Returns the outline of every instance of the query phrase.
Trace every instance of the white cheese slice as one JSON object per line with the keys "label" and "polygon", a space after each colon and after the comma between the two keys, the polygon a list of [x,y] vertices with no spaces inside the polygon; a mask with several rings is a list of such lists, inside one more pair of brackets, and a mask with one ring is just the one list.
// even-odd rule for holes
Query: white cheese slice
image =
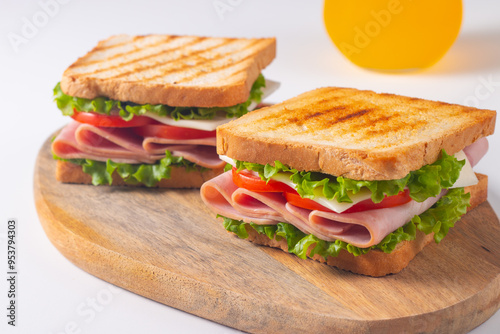
{"label": "white cheese slice", "polygon": [[335,212],[340,213],[350,208],[356,204],[367,199],[371,198],[371,191],[363,187],[358,193],[352,195],[352,192],[348,192],[349,196],[353,203],[348,203],[344,202],[340,203],[335,199],[333,200],[329,200],[322,195],[322,189],[315,190],[315,197],[313,200]]}
{"label": "white cheese slice", "polygon": [[[266,79],[266,85],[263,89],[262,87],[263,94],[261,100],[263,100],[269,96],[273,93],[280,87],[280,83],[276,81]],[[252,102],[248,108],[249,111],[253,110],[257,107],[258,103],[254,102]]]}
{"label": "white cheese slice", "polygon": [[167,125],[189,128],[207,131],[211,131],[215,130],[217,126],[224,124],[232,120],[227,118],[223,116],[218,116],[213,119],[209,120],[180,120],[176,121],[170,117],[162,116],[150,112],[146,112],[145,115],[156,120],[157,121]]}
{"label": "white cheese slice", "polygon": [[[211,131],[215,130],[217,126],[227,123],[235,118],[227,118],[224,116],[217,116],[213,119],[207,120],[179,120],[177,121],[167,116],[160,116],[154,113],[150,112],[146,112],[144,115],[164,124],[174,126],[189,128],[207,131]],[[266,87],[262,88],[263,93],[262,100],[266,98],[279,88],[280,83],[275,81],[269,80],[266,79]],[[257,103],[253,102],[249,106],[248,110],[253,110],[257,105]]]}
{"label": "white cheese slice", "polygon": [[236,166],[235,161],[231,158],[228,157],[224,155],[219,155],[219,159],[233,166]]}
{"label": "white cheese slice", "polygon": [[458,179],[455,183],[451,188],[456,188],[469,186],[474,185],[478,183],[478,180],[474,172],[470,163],[467,158],[465,153],[463,151],[459,151],[453,156],[456,158],[460,161],[465,159],[467,161],[466,162],[461,171]]}

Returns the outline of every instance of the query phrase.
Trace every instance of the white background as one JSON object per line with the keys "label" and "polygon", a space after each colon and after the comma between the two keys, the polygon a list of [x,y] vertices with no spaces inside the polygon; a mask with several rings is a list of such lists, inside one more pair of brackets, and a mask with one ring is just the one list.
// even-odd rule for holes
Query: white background
{"label": "white background", "polygon": [[[470,96],[478,98],[479,107],[497,110],[500,104],[500,1],[466,0],[464,20],[460,36],[450,52],[435,66],[422,72],[393,75],[377,73],[359,69],[345,60],[329,40],[322,23],[322,1],[278,1],[220,0],[225,3],[232,3],[232,10],[219,16],[214,7],[215,1],[119,1],[113,2],[74,0],[58,6],[57,12],[16,50],[8,40],[9,33],[21,35],[25,20],[31,21],[43,10],[38,1],[0,0],[0,92],[1,96],[0,143],[0,220],[0,311],[0,332],[17,333],[105,333],[110,332],[139,333],[230,333],[234,330],[165,306],[121,289],[111,290],[108,284],[75,267],[60,254],[44,235],[33,202],[33,170],[39,147],[52,132],[68,122],[52,101],[52,89],[59,80],[65,68],[89,50],[100,40],[117,33],[141,34],[154,33],[246,37],[276,36],[278,40],[277,57],[264,73],[268,78],[281,81],[282,87],[269,100],[278,102],[314,88],[329,85],[362,88],[464,104]],[[6,325],[5,311],[7,286],[4,277],[6,252],[5,227],[9,218],[17,218],[19,239],[18,326],[14,329]],[[475,170],[489,175],[489,200],[498,216],[500,212],[500,180],[499,169],[500,135],[490,136],[490,152]],[[500,323],[500,311],[473,333],[496,333]],[[100,298],[108,303],[93,315],[88,312],[90,298]],[[497,84],[486,88],[483,80],[492,80]]]}

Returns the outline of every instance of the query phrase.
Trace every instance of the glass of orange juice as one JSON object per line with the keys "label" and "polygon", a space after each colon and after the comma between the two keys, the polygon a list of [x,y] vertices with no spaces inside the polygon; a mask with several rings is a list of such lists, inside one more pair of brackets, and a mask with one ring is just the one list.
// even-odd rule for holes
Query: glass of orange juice
{"label": "glass of orange juice", "polygon": [[457,37],[460,29],[462,18],[462,0],[325,0],[324,7],[324,20],[326,28],[331,39],[342,53],[355,64],[365,68],[389,71],[419,69],[431,66],[444,56]]}

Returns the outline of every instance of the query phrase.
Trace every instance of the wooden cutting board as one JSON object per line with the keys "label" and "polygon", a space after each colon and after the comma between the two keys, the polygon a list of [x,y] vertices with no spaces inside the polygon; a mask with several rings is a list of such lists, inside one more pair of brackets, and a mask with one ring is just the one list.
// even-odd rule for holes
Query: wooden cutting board
{"label": "wooden cutting board", "polygon": [[220,222],[202,203],[198,190],[176,190],[59,184],[54,178],[55,165],[50,152],[50,140],[40,150],[35,169],[34,189],[37,211],[46,234],[59,251],[77,266],[106,281],[151,299],[213,321],[248,332],[375,333],[401,332],[460,333],[469,331],[487,320],[500,306],[500,227],[498,219],[488,203],[484,203],[464,217],[439,245],[433,243],[422,251],[401,273],[380,278],[372,278],[338,270],[311,260],[303,260],[276,249],[257,246],[227,233]]}

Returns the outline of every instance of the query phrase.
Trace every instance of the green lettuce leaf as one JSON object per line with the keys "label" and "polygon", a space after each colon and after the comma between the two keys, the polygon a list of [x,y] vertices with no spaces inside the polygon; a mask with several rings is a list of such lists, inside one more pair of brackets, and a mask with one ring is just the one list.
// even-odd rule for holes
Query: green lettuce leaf
{"label": "green lettuce leaf", "polygon": [[448,191],[446,195],[441,198],[433,207],[420,215],[413,218],[412,220],[418,229],[426,234],[434,233],[434,239],[436,243],[439,243],[447,234],[450,228],[454,227],[455,222],[459,220],[461,216],[467,212],[467,209],[470,205],[470,193],[464,194],[464,188],[455,188]]}
{"label": "green lettuce leaf", "polygon": [[288,251],[304,259],[308,256],[307,252],[310,251],[309,257],[318,254],[326,259],[329,256],[335,257],[339,255],[340,251],[344,250],[356,256],[365,254],[372,250],[378,250],[387,253],[391,253],[399,243],[406,240],[415,240],[417,229],[427,234],[434,232],[434,239],[437,244],[445,237],[448,232],[466,211],[469,205],[470,194],[464,194],[464,188],[457,188],[451,190],[424,213],[414,216],[411,221],[385,237],[379,244],[364,249],[339,240],[331,242],[322,240],[312,234],[306,234],[301,231],[291,224],[282,222],[275,225],[259,225],[252,223],[247,223],[218,215],[223,218],[225,229],[244,239],[248,238],[248,229],[254,229],[260,234],[264,234],[269,238],[278,240],[286,238],[288,246]]}
{"label": "green lettuce leaf", "polygon": [[216,216],[218,217],[222,217],[223,219],[223,223],[224,227],[226,230],[236,234],[239,238],[244,239],[248,238],[248,233],[245,226],[247,224],[240,224],[244,222],[235,220],[218,215]]}
{"label": "green lettuce leaf", "polygon": [[[92,182],[94,185],[105,184],[112,184],[112,177],[107,168],[106,163],[101,162],[92,160],[86,159],[84,163],[81,165],[84,172],[92,176]],[[82,161],[79,158],[78,161]]]}
{"label": "green lettuce leaf", "polygon": [[112,184],[112,176],[115,171],[127,184],[143,184],[150,188],[154,186],[163,179],[170,179],[171,166],[183,167],[188,171],[203,171],[207,169],[198,165],[179,157],[173,157],[170,152],[166,150],[166,156],[154,164],[131,164],[114,162],[109,159],[105,162],[88,159],[63,159],[54,155],[54,159],[66,161],[82,166],[82,170],[86,173],[92,176],[92,181],[93,185],[97,185]]}
{"label": "green lettuce leaf", "polygon": [[252,86],[248,100],[235,106],[225,107],[204,108],[192,107],[178,107],[163,105],[161,104],[157,105],[145,104],[141,105],[130,102],[123,102],[114,100],[104,97],[100,97],[93,99],[88,99],[69,96],[62,92],[59,82],[53,90],[54,98],[58,107],[64,115],[69,116],[73,115],[75,109],[82,112],[94,112],[107,115],[110,115],[111,110],[118,110],[120,115],[124,120],[128,121],[132,119],[134,115],[143,115],[147,112],[155,113],[160,116],[168,116],[176,120],[184,119],[189,120],[200,120],[213,119],[219,112],[224,113],[227,118],[240,117],[249,112],[248,108],[252,102],[261,102],[263,92],[262,89],[265,85],[265,79],[261,73]]}
{"label": "green lettuce leaf", "polygon": [[402,179],[381,181],[366,181],[354,180],[342,177],[336,177],[316,172],[305,172],[290,168],[276,160],[273,166],[269,164],[263,165],[235,160],[237,170],[247,169],[258,172],[262,180],[268,181],[279,172],[289,173],[291,181],[296,185],[296,189],[301,197],[313,199],[316,195],[313,191],[321,186],[323,195],[330,200],[335,199],[339,202],[351,202],[348,192],[357,193],[364,187],[371,191],[371,198],[373,202],[378,203],[382,201],[384,197],[396,195],[407,187],[409,188],[410,197],[418,202],[423,202],[426,198],[437,196],[442,190],[451,187],[456,181],[466,160],[458,161],[455,157],[447,154],[443,149],[441,158],[432,164],[424,166],[420,169],[411,172]]}
{"label": "green lettuce leaf", "polygon": [[226,163],[226,165],[224,167],[224,172],[226,172],[232,169],[232,165],[228,163]]}

